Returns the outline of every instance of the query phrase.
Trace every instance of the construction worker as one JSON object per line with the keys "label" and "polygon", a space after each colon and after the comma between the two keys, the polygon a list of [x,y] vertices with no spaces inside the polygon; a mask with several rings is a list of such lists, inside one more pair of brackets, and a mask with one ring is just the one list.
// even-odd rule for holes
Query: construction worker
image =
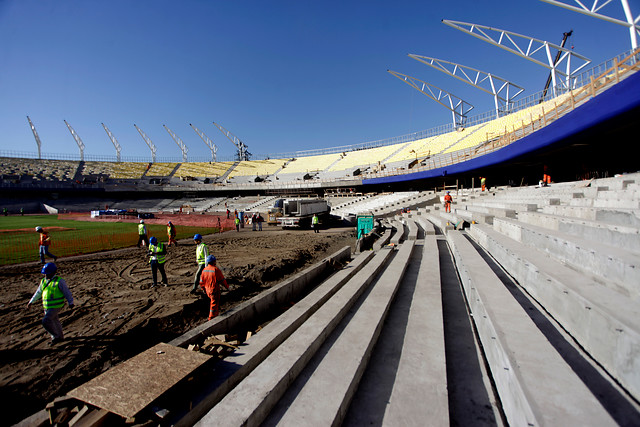
{"label": "construction worker", "polygon": [[54,263],[57,261],[57,257],[49,252],[49,247],[51,243],[51,239],[49,234],[41,226],[37,226],[34,230],[40,234],[39,241],[39,253],[41,264],[45,264],[45,256],[47,256],[54,259]]}
{"label": "construction worker", "polygon": [[138,233],[139,237],[138,240],[137,247],[140,248],[142,244],[147,247],[149,243],[147,235],[147,230],[143,220],[141,219],[138,225]]}
{"label": "construction worker", "polygon": [[168,245],[166,245],[170,247],[173,242],[174,246],[178,246],[178,244],[176,240],[176,231],[175,227],[170,220],[167,224]]}
{"label": "construction worker", "polygon": [[314,229],[314,233],[319,233],[319,219],[317,215],[318,214],[314,214],[312,218],[312,228]]}
{"label": "construction worker", "polygon": [[240,224],[240,218],[237,216],[236,216],[234,221],[235,223],[236,231],[239,232]]}
{"label": "construction worker", "polygon": [[164,265],[166,261],[166,249],[163,243],[158,242],[157,238],[153,236],[149,240],[149,248],[148,253],[150,258],[149,261],[151,268],[152,272],[152,276],[153,282],[152,287],[157,287],[157,272],[159,269],[161,276],[163,285],[166,286],[168,282],[165,270]]}
{"label": "construction worker", "polygon": [[216,265],[216,257],[210,254],[206,259],[207,265],[202,272],[200,282],[200,286],[205,292],[210,299],[210,310],[208,320],[211,320],[219,315],[221,288],[223,284],[228,291],[229,287],[221,271]]}
{"label": "construction worker", "polygon": [[543,177],[542,184],[543,186],[547,186],[551,184],[550,169],[547,165],[543,165]]}
{"label": "construction worker", "polygon": [[450,196],[450,191],[447,191],[445,197],[444,195],[444,200],[445,212],[451,212],[451,207],[452,199],[453,201],[451,194]]}
{"label": "construction worker", "polygon": [[480,177],[481,187],[481,191],[484,192],[486,188],[486,177]]}
{"label": "construction worker", "polygon": [[48,263],[43,266],[41,273],[46,276],[42,278],[37,289],[26,306],[28,310],[32,303],[42,298],[43,305],[45,314],[42,320],[42,324],[44,328],[51,336],[51,345],[58,343],[64,339],[62,328],[58,315],[60,310],[64,305],[66,299],[71,309],[74,307],[73,297],[65,281],[60,276],[56,275],[57,267],[55,263]]}
{"label": "construction worker", "polygon": [[196,261],[198,265],[198,269],[194,277],[194,283],[190,293],[193,294],[197,293],[197,291],[200,281],[201,274],[206,266],[206,259],[209,255],[207,245],[202,242],[202,236],[199,234],[195,234],[193,239],[196,244]]}

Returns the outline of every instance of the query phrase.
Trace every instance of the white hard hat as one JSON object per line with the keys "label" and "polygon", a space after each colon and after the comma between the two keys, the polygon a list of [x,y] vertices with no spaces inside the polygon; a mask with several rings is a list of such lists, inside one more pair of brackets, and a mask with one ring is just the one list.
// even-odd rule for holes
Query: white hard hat
{"label": "white hard hat", "polygon": [[144,224],[144,220],[141,219],[140,222],[140,224]]}

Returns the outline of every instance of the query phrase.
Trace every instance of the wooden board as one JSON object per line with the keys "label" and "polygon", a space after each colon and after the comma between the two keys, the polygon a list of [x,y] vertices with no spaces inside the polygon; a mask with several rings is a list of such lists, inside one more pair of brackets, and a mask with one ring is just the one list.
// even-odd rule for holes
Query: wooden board
{"label": "wooden board", "polygon": [[186,377],[197,368],[210,359],[209,356],[164,343],[160,343],[153,347],[116,366],[97,377],[69,392],[69,396],[127,418],[131,418],[178,382]]}

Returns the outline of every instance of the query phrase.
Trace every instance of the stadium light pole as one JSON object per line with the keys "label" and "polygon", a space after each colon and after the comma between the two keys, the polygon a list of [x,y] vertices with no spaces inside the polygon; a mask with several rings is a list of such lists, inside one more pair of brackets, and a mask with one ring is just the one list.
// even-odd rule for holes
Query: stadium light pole
{"label": "stadium light pole", "polygon": [[28,115],[27,117],[28,121],[36,142],[38,149],[38,159],[41,159],[41,141],[34,125]]}

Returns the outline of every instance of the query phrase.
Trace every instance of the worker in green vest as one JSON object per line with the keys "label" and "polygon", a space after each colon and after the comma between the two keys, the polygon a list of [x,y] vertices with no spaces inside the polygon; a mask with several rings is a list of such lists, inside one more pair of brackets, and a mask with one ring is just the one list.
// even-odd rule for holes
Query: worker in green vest
{"label": "worker in green vest", "polygon": [[138,236],[139,236],[137,245],[138,249],[140,247],[143,242],[144,246],[148,246],[149,243],[147,235],[147,230],[145,225],[144,224],[144,220],[141,219],[138,225]]}
{"label": "worker in green vest", "polygon": [[148,253],[150,258],[149,261],[151,267],[152,273],[152,277],[153,281],[152,288],[157,287],[157,273],[159,269],[161,276],[162,280],[162,284],[166,287],[168,282],[165,270],[164,265],[166,261],[166,248],[163,243],[159,242],[156,237],[151,237],[149,240],[149,248]]}
{"label": "worker in green vest", "polygon": [[198,291],[199,285],[202,272],[206,266],[206,259],[209,254],[207,245],[202,242],[202,236],[199,234],[195,234],[193,239],[196,245],[196,261],[198,265],[198,269],[194,277],[194,283],[190,293],[195,295]]}
{"label": "worker in green vest", "polygon": [[312,228],[313,228],[315,233],[319,233],[319,219],[317,215],[318,214],[314,214],[312,218]]}
{"label": "worker in green vest", "polygon": [[41,298],[43,303],[45,313],[42,322],[43,327],[51,336],[51,345],[55,344],[63,340],[64,336],[59,318],[59,312],[65,304],[65,298],[68,303],[71,310],[74,306],[74,302],[70,291],[65,281],[60,276],[56,275],[57,267],[55,263],[48,263],[43,266],[41,272],[45,277],[42,278],[38,287],[27,305],[27,309],[30,308],[31,304]]}

